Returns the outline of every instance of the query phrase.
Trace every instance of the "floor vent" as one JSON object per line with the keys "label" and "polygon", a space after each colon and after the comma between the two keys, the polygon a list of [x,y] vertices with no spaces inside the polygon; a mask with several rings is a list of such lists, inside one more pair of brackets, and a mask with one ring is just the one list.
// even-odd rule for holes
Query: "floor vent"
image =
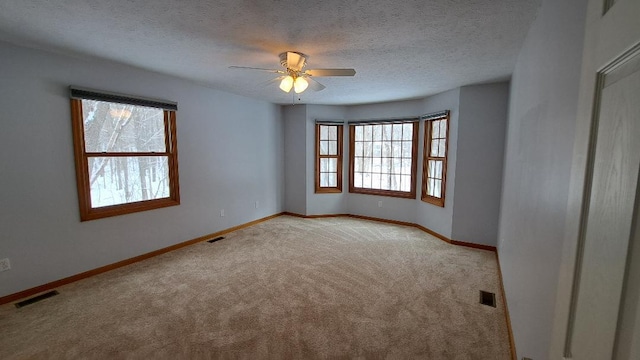
{"label": "floor vent", "polygon": [[495,294],[490,292],[480,290],[480,303],[487,306],[496,307],[496,299]]}
{"label": "floor vent", "polygon": [[224,239],[224,237],[219,237],[209,240],[206,241],[209,243],[213,243],[220,240]]}
{"label": "floor vent", "polygon": [[55,296],[59,294],[57,290],[53,290],[25,300],[15,303],[16,308],[20,308],[24,306],[30,305],[48,298]]}

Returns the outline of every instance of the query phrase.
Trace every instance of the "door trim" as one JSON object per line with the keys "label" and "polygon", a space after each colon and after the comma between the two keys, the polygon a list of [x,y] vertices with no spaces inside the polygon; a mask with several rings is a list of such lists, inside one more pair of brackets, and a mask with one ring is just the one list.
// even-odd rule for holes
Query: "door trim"
{"label": "door trim", "polygon": [[587,222],[590,207],[595,155],[596,151],[599,120],[600,105],[604,88],[608,85],[607,77],[631,61],[635,61],[636,57],[640,58],[640,42],[628,49],[597,72],[595,83],[595,91],[589,133],[588,150],[585,175],[582,198],[583,202],[580,215],[578,236],[575,257],[575,265],[573,273],[573,279],[571,287],[571,292],[564,347],[563,356],[568,359],[572,358],[572,341],[575,323],[576,312],[580,287],[584,253]]}

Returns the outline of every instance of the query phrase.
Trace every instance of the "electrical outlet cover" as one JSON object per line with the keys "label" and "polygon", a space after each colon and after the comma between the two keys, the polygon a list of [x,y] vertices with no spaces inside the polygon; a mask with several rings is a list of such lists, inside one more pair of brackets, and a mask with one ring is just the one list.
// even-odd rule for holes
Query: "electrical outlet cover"
{"label": "electrical outlet cover", "polygon": [[5,259],[0,259],[0,272],[9,270],[11,269],[10,262],[8,258],[3,258]]}

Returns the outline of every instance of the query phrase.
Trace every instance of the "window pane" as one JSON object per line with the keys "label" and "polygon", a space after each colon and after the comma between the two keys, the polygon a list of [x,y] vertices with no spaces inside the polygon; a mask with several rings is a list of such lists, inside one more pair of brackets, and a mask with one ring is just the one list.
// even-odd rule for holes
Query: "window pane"
{"label": "window pane", "polygon": [[392,169],[392,173],[396,174],[400,174],[401,173],[402,165],[402,159],[400,158],[394,158],[393,161]]}
{"label": "window pane", "polygon": [[320,173],[320,186],[323,187],[328,187],[329,182],[328,179],[328,174],[326,173]]}
{"label": "window pane", "polygon": [[91,206],[94,208],[140,201],[165,198],[170,197],[168,157],[162,156],[156,157],[92,157],[88,159],[88,169],[90,184]]}
{"label": "window pane", "polygon": [[337,187],[337,174],[335,173],[329,173],[328,176],[328,181],[329,187]]}
{"label": "window pane", "polygon": [[440,180],[434,180],[434,197],[441,198],[441,187],[442,181]]}
{"label": "window pane", "polygon": [[328,160],[330,159],[325,158],[321,158],[320,161],[320,172],[327,172],[328,170]]}
{"label": "window pane", "polygon": [[320,141],[320,155],[329,155],[329,141]]}
{"label": "window pane", "polygon": [[409,192],[410,190],[410,184],[411,176],[409,175],[401,175],[401,189],[399,190]]}
{"label": "window pane", "polygon": [[400,191],[400,176],[402,175],[391,175],[391,183],[390,190],[395,191]]}
{"label": "window pane", "polygon": [[411,173],[411,159],[402,159],[402,174],[406,174],[410,175]]}
{"label": "window pane", "polygon": [[398,141],[394,141],[392,144],[392,156],[395,157],[401,157],[402,155],[402,142]]}
{"label": "window pane", "polygon": [[374,173],[372,173],[371,176],[371,184],[370,188],[373,189],[380,189],[380,174]]}
{"label": "window pane", "polygon": [[440,139],[442,140],[438,140],[439,145],[438,150],[439,148],[438,155],[440,157],[445,157],[445,148],[446,140],[444,139]]}
{"label": "window pane", "polygon": [[427,194],[430,196],[434,196],[435,192],[434,191],[434,182],[435,180],[430,178],[429,180],[428,178],[427,189]]}
{"label": "window pane", "polygon": [[390,173],[390,169],[392,165],[392,159],[386,157],[381,159],[381,173]]}
{"label": "window pane", "polygon": [[372,156],[375,157],[381,157],[382,153],[382,142],[380,141],[375,141],[377,142],[373,142],[373,151]]}
{"label": "window pane", "polygon": [[367,188],[371,188],[371,174],[369,173],[363,173],[363,187]]}
{"label": "window pane", "polygon": [[329,128],[328,126],[320,125],[320,140],[329,140],[329,134],[328,136]]}
{"label": "window pane", "polygon": [[373,125],[373,139],[374,141],[378,141],[382,140],[382,125]]}
{"label": "window pane", "polygon": [[354,186],[357,187],[362,187],[363,182],[362,177],[362,173],[357,172],[355,173],[354,174]]}
{"label": "window pane", "polygon": [[337,155],[337,141],[329,141],[329,146],[328,155]]}
{"label": "window pane", "polygon": [[402,157],[405,158],[411,158],[412,156],[412,142],[408,141],[403,141],[402,144]]}
{"label": "window pane", "polygon": [[372,168],[371,169],[372,158],[368,157],[364,157],[362,163],[362,171],[365,172],[370,172]]}
{"label": "window pane", "polygon": [[403,127],[402,124],[393,124],[393,135],[392,133],[393,140],[402,140],[402,131]]}
{"label": "window pane", "polygon": [[434,139],[439,137],[439,122],[441,121],[431,121],[431,124],[430,124],[432,132],[431,134],[431,138]]}
{"label": "window pane", "polygon": [[433,173],[433,177],[438,179],[442,179],[443,177],[442,169],[443,161],[435,161],[435,170]]}
{"label": "window pane", "polygon": [[[353,165],[354,177],[353,182],[355,187],[367,189],[404,191],[411,192],[411,185],[413,146],[413,122],[404,124],[383,124],[361,125],[356,126],[354,145]],[[403,175],[408,176],[407,185],[402,185]],[[362,138],[358,138],[358,128],[362,128]],[[403,157],[406,159],[403,172]],[[360,173],[362,173],[362,179],[358,178]]]}
{"label": "window pane", "polygon": [[390,175],[386,174],[382,174],[381,177],[381,189],[388,190],[390,190]]}
{"label": "window pane", "polygon": [[381,156],[384,157],[391,157],[392,155],[392,153],[391,142],[383,142],[382,147],[382,152]]}
{"label": "window pane", "polygon": [[363,140],[363,127],[361,126],[355,126],[355,139],[356,141],[360,141]]}
{"label": "window pane", "polygon": [[370,125],[366,125],[364,126],[363,127],[363,140],[371,141],[372,139],[372,126]]}
{"label": "window pane", "polygon": [[82,100],[85,147],[86,152],[166,152],[165,137],[164,114],[163,109],[90,100]]}
{"label": "window pane", "polygon": [[355,142],[355,156],[362,156],[364,155],[364,151],[363,144],[362,142]]}
{"label": "window pane", "polygon": [[360,157],[355,157],[354,160],[354,172],[361,172],[363,171],[363,167],[362,162],[363,164],[363,159]]}
{"label": "window pane", "polygon": [[440,123],[440,131],[439,131],[441,139],[442,138],[446,138],[447,130],[447,121],[445,120],[441,120]]}
{"label": "window pane", "polygon": [[364,151],[363,155],[366,156],[371,156],[373,153],[373,143],[369,141],[362,143],[363,147],[364,147]]}
{"label": "window pane", "polygon": [[388,141],[392,139],[392,131],[393,125],[391,124],[386,124],[388,125],[383,125],[383,140]]}
{"label": "window pane", "polygon": [[324,160],[328,160],[328,171],[331,172],[336,172],[337,170],[337,165],[338,159],[336,158],[329,158],[331,159],[326,159]]}
{"label": "window pane", "polygon": [[413,123],[404,123],[403,126],[403,140],[412,140],[413,132]]}
{"label": "window pane", "polygon": [[337,126],[330,126],[329,129],[329,140],[337,140]]}
{"label": "window pane", "polygon": [[425,142],[430,141],[428,150],[424,157],[424,171],[426,171],[426,176],[423,180],[423,193],[422,200],[441,206],[445,205],[441,202],[430,201],[427,197],[443,199],[445,195],[443,189],[445,183],[446,159],[446,152],[448,124],[448,118],[439,118],[441,119],[431,121],[431,132],[430,137],[425,138]]}
{"label": "window pane", "polygon": [[372,167],[371,171],[376,173],[380,173],[381,171],[381,158],[373,158],[372,161]]}
{"label": "window pane", "polygon": [[439,152],[438,151],[438,140],[432,140],[431,143],[431,148],[429,156],[433,157],[437,157]]}

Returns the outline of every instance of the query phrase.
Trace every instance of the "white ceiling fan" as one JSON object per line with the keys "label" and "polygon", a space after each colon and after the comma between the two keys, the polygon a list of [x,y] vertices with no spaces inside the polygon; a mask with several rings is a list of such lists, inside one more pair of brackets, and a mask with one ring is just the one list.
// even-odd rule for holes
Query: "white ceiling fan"
{"label": "white ceiling fan", "polygon": [[230,66],[230,68],[237,69],[246,69],[272,72],[280,75],[275,80],[280,82],[280,89],[288,93],[293,89],[295,93],[301,93],[309,88],[315,91],[321,91],[326,87],[312,78],[315,77],[342,76],[354,76],[356,72],[354,69],[310,69],[304,70],[308,56],[302,53],[289,51],[290,52],[284,52],[279,55],[281,65],[286,69],[282,70],[249,67],[237,66]]}

